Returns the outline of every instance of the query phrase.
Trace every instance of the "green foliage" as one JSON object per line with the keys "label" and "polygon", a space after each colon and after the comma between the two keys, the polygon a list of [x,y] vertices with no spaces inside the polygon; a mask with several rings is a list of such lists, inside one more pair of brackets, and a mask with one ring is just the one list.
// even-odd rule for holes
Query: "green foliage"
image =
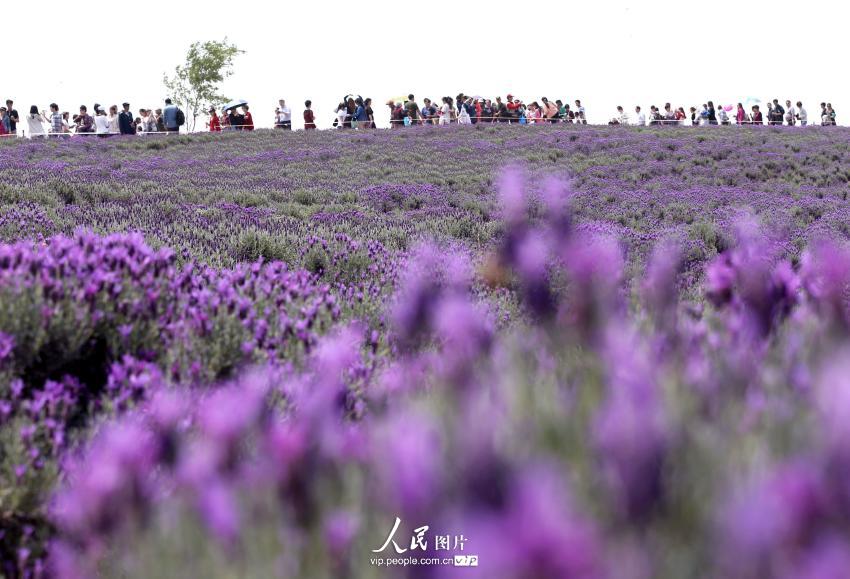
{"label": "green foliage", "polygon": [[225,38],[221,41],[194,42],[187,52],[185,63],[176,67],[172,76],[163,75],[164,85],[175,100],[186,107],[187,116],[190,120],[189,131],[193,130],[198,116],[208,107],[221,105],[228,99],[219,92],[219,84],[233,74],[232,68],[235,57],[244,52],[231,43]]}
{"label": "green foliage", "polygon": [[284,240],[278,239],[268,233],[251,229],[247,231],[240,236],[236,245],[235,256],[237,261],[246,262],[252,262],[257,260],[261,257],[268,261],[283,261],[290,265],[296,263],[295,249]]}

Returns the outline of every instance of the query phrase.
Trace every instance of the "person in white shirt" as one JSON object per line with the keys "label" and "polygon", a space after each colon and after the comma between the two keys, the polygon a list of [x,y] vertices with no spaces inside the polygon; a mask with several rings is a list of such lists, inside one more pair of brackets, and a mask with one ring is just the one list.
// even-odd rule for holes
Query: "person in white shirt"
{"label": "person in white shirt", "polygon": [[345,103],[339,103],[336,113],[337,117],[336,122],[336,128],[341,130],[344,126],[347,114],[347,109]]}
{"label": "person in white shirt", "polygon": [[585,108],[581,105],[581,101],[577,99],[575,102],[576,109],[575,112],[575,124],[587,124],[585,113]]}
{"label": "person in white shirt", "polygon": [[148,133],[156,132],[156,122],[154,117],[151,111],[147,109],[140,109],[140,115],[142,120],[141,125],[141,132]]}
{"label": "person in white shirt", "polygon": [[103,137],[107,136],[109,133],[109,120],[106,112],[101,106],[96,107],[95,125],[95,133]]}
{"label": "person in white shirt", "polygon": [[636,120],[635,124],[638,126],[646,126],[646,118],[645,114],[641,110],[641,106],[636,106],[635,110],[636,116]]}
{"label": "person in white shirt", "polygon": [[796,122],[796,112],[790,100],[786,100],[786,107],[785,120],[788,126],[793,126]]}
{"label": "person in white shirt", "polygon": [[457,116],[458,124],[465,125],[472,124],[471,118],[466,108],[466,107],[462,105],[467,103],[462,103],[464,104],[459,105]]}
{"label": "person in white shirt", "polygon": [[617,106],[617,115],[609,121],[609,125],[629,125],[629,119],[622,106]]}
{"label": "person in white shirt", "polygon": [[804,109],[801,101],[796,102],[796,117],[800,122],[800,126],[807,126],[807,111]]}
{"label": "person in white shirt", "polygon": [[112,105],[109,110],[108,121],[108,130],[109,134],[120,134],[120,127],[119,120],[118,109],[117,105]]}
{"label": "person in white shirt", "polygon": [[291,121],[292,115],[290,107],[287,106],[284,99],[279,99],[279,107],[277,111],[277,118],[275,128],[287,130],[291,130]]}
{"label": "person in white shirt", "polygon": [[50,123],[50,119],[43,113],[39,113],[37,106],[33,105],[30,110],[30,114],[26,117],[27,127],[27,134],[31,137],[40,137],[45,135],[43,122],[47,122]]}
{"label": "person in white shirt", "polygon": [[729,121],[729,117],[727,112],[722,105],[719,105],[718,110],[718,119],[721,125],[726,125],[730,124]]}
{"label": "person in white shirt", "polygon": [[452,107],[450,103],[448,98],[443,97],[442,101],[443,103],[440,110],[439,125],[450,125],[452,118]]}

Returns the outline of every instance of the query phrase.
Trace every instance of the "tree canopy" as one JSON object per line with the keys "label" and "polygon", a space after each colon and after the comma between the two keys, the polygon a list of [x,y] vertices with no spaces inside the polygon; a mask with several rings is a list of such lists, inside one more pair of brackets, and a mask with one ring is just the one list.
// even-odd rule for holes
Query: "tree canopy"
{"label": "tree canopy", "polygon": [[190,130],[194,129],[197,117],[210,106],[219,106],[229,100],[220,91],[220,83],[233,74],[233,64],[236,57],[244,52],[225,38],[221,41],[195,42],[190,46],[183,64],[176,66],[172,75],[164,74],[163,81],[173,100],[185,107]]}

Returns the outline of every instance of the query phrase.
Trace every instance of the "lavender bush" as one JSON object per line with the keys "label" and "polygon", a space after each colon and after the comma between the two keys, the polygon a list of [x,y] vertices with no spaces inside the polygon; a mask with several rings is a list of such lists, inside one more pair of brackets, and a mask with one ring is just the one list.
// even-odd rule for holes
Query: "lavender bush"
{"label": "lavender bush", "polygon": [[[563,577],[840,577],[845,571],[850,516],[844,489],[850,254],[843,240],[843,132],[761,131],[481,127],[377,134],[254,135],[217,141],[201,138],[2,146],[0,154],[21,159],[0,199],[22,216],[20,229],[5,224],[2,235],[23,241],[0,248],[0,385],[3,563],[8,575],[389,577],[410,576]],[[477,554],[479,568],[377,566],[372,558],[440,556]],[[62,238],[81,224],[101,233],[139,229],[144,235],[80,233]],[[220,147],[234,147],[236,172],[219,163]],[[303,168],[297,188],[286,184],[294,168]],[[55,181],[50,171],[86,176]],[[496,168],[519,160],[526,170]],[[441,533],[453,539],[439,551]]]}

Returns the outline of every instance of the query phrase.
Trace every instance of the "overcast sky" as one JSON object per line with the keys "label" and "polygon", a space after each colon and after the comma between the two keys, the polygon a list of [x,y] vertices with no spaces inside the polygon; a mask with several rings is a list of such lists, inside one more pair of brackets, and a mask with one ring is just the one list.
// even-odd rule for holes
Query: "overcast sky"
{"label": "overcast sky", "polygon": [[462,93],[496,97],[510,92],[529,102],[542,97],[583,100],[590,122],[604,122],[613,115],[615,106],[662,105],[666,101],[686,108],[712,99],[716,103],[739,102],[748,97],[802,100],[814,120],[821,100],[832,101],[841,125],[850,121],[850,84],[846,77],[848,7],[842,2],[682,2],[657,0],[631,4],[601,0],[584,3],[538,2],[393,2],[374,0],[346,4],[317,1],[274,4],[252,0],[224,4],[149,0],[133,3],[86,3],[74,11],[66,1],[38,2],[39,11],[28,14],[24,3],[4,8],[4,21],[17,16],[17,27],[4,26],[2,99],[13,98],[22,117],[33,103],[41,109],[53,101],[72,112],[80,105],[132,103],[133,109],[159,106],[166,95],[161,75],[181,62],[191,41],[228,38],[246,52],[236,60],[235,73],[224,85],[226,96],[249,100],[257,126],[271,126],[278,97],[288,100],[298,129],[305,98],[312,98],[319,128],[330,126],[337,101],[350,92],[372,97],[379,124],[387,124],[386,99],[413,92],[418,100]]}

